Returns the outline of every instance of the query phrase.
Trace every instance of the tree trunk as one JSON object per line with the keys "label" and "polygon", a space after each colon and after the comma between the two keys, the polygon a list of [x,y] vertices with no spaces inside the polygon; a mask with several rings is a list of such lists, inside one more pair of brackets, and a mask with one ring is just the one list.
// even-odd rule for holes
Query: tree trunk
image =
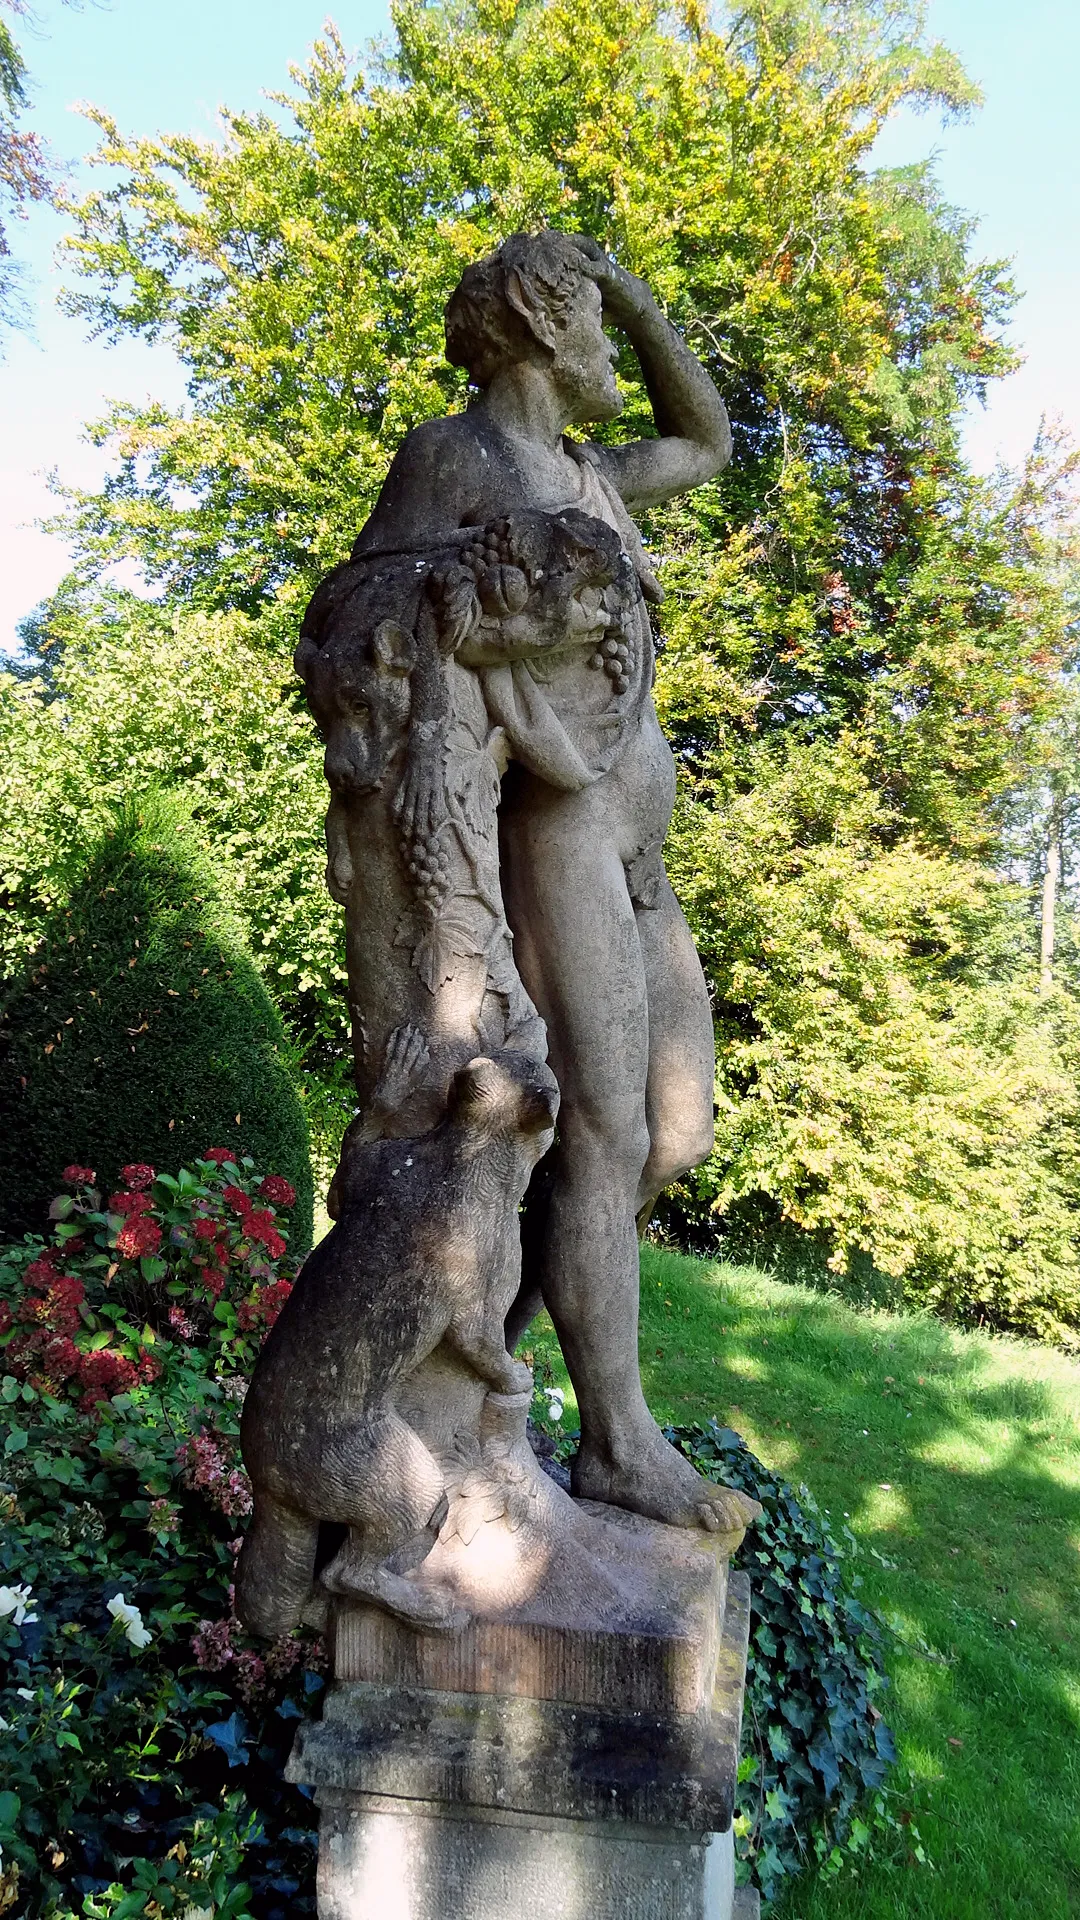
{"label": "tree trunk", "polygon": [[1057,893],[1061,875],[1063,810],[1059,799],[1052,801],[1048,823],[1046,854],[1042,894],[1040,957],[1040,992],[1044,995],[1049,993],[1053,986],[1053,962],[1055,942],[1055,922]]}

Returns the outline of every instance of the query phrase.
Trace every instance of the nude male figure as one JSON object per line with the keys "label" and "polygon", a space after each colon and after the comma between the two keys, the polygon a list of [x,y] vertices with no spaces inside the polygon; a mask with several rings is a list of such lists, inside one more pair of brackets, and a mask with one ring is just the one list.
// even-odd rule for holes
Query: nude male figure
{"label": "nude male figure", "polygon": [[[645,603],[619,657],[570,652],[539,684],[573,741],[583,776],[558,779],[522,751],[504,779],[500,816],[504,899],[521,980],[544,1019],[563,1104],[542,1203],[529,1222],[525,1286],[506,1328],[511,1346],[543,1300],[554,1321],[579,1401],[582,1443],[572,1472],[574,1492],[664,1521],[725,1531],[743,1527],[757,1509],[741,1493],[711,1486],[664,1439],[643,1400],[638,1361],[638,1251],[635,1220],[669,1182],[707,1156],[713,1141],[713,1034],[706,987],[690,933],[659,860],[674,800],[674,762],[651,701],[652,643]],[[731,445],[727,414],[711,380],[661,313],[644,282],[615,265],[589,240],[552,233],[515,237],[466,273],[447,307],[448,358],[467,367],[476,394],[465,413],[425,423],[406,437],[353,557],[438,548],[519,509],[579,510],[617,528],[647,598],[659,598],[629,513],[700,485],[728,463]],[[567,427],[615,418],[622,406],[603,320],[622,328],[638,355],[659,437],[611,448],[564,440]],[[495,719],[515,705],[508,669],[487,675],[486,694]]]}

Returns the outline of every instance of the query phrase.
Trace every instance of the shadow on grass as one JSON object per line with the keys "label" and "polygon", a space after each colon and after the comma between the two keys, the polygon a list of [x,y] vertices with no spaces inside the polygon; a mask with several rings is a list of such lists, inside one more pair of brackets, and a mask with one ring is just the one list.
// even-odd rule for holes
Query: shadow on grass
{"label": "shadow on grass", "polygon": [[839,1299],[648,1247],[643,1257],[641,1351],[646,1393],[658,1417],[679,1423],[717,1413],[744,1434],[755,1451],[794,1482],[805,1481],[838,1523],[847,1519],[861,1541],[865,1593],[903,1633],[904,1652],[894,1660],[894,1726],[908,1782],[899,1783],[933,1866],[926,1869],[903,1857],[824,1881],[803,1881],[773,1910],[778,1920],[848,1920],[899,1915],[939,1920],[1057,1920],[1080,1913],[1080,1365],[1029,1344],[960,1333],[930,1318],[857,1312]]}

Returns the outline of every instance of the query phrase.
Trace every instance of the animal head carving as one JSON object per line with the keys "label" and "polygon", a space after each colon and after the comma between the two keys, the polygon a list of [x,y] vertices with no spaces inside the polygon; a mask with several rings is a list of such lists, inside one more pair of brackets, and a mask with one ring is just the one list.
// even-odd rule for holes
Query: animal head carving
{"label": "animal head carving", "polygon": [[407,735],[411,709],[411,677],[417,661],[417,643],[413,633],[397,619],[377,617],[385,608],[385,596],[371,590],[372,583],[361,569],[346,566],[324,580],[307,610],[293,664],[305,680],[309,705],[326,744],[325,773],[331,788],[338,793],[361,794],[378,790]]}
{"label": "animal head carving", "polygon": [[534,1159],[539,1159],[550,1143],[560,1102],[556,1079],[548,1067],[524,1055],[504,1050],[492,1055],[476,1057],[456,1073],[450,1090],[449,1111],[451,1118],[481,1140],[512,1137],[528,1142]]}

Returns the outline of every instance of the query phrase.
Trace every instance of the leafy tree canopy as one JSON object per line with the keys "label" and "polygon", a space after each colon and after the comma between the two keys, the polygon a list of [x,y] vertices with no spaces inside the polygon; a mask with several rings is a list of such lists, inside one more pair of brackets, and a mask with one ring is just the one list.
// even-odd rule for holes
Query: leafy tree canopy
{"label": "leafy tree canopy", "polygon": [[[1076,570],[1068,523],[1073,454],[1047,435],[1019,478],[977,481],[960,454],[961,411],[1014,364],[1002,335],[1014,295],[1005,265],[979,259],[971,222],[944,202],[928,166],[873,172],[869,154],[879,126],[903,103],[963,114],[978,94],[905,0],[755,0],[741,8],[643,0],[466,0],[442,7],[406,0],[394,10],[395,41],[356,66],[331,30],[267,113],[226,116],[221,140],[130,139],[99,113],[105,185],[72,206],[70,310],[112,340],[131,333],[169,341],[189,374],[185,408],[118,406],[95,429],[117,458],[100,494],[70,494],[63,524],[79,555],[77,574],[31,635],[40,681],[10,694],[19,741],[47,724],[85,741],[83,791],[142,758],[186,781],[244,883],[256,946],[298,1032],[343,1055],[337,945],[313,847],[318,781],[313,734],[284,688],[300,608],[317,577],[346,553],[404,433],[425,417],[464,405],[462,378],[443,361],[442,307],[463,266],[512,229],[546,225],[588,231],[649,280],[726,395],[736,455],[720,480],[652,515],[646,529],[667,594],[657,700],[681,767],[680,805],[668,853],[716,991],[722,1141],[694,1204],[730,1221],[762,1207],[823,1238],[838,1264],[861,1254],[959,1308],[1050,1330],[1079,1318],[1072,1257],[1075,1184],[1066,1142],[1072,1083],[1068,1009],[1034,1006],[1031,929],[1023,895],[999,876],[1063,708],[1062,666],[1072,657]],[[132,559],[170,608],[167,619],[102,590],[108,568]],[[620,436],[652,431],[640,375],[626,351]],[[992,1190],[997,1208],[977,1245],[955,1223]],[[278,817],[264,806],[271,790],[292,796]]]}

